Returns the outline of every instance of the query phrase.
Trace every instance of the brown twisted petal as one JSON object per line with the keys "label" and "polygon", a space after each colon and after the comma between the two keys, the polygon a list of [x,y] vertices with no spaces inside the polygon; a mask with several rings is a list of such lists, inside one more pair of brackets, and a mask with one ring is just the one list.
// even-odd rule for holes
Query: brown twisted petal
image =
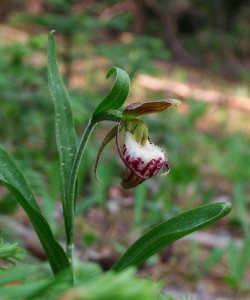
{"label": "brown twisted petal", "polygon": [[165,110],[172,105],[177,106],[181,105],[179,100],[171,99],[164,99],[159,101],[143,102],[136,102],[131,104],[124,109],[123,114],[126,117],[133,117],[133,118],[138,116],[148,114],[160,112]]}

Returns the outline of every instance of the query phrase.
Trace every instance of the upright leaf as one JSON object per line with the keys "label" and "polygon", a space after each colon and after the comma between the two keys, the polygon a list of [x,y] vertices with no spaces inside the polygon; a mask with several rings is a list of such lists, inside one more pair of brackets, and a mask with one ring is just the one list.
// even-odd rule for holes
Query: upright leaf
{"label": "upright leaf", "polygon": [[56,141],[59,154],[61,187],[65,224],[67,236],[67,244],[70,244],[73,236],[74,211],[71,210],[72,204],[69,202],[74,201],[69,196],[69,188],[70,174],[77,147],[76,137],[69,97],[68,93],[65,87],[58,68],[53,32],[51,32],[48,41],[48,70],[49,88],[55,107],[55,119]]}
{"label": "upright leaf", "polygon": [[138,265],[144,262],[148,258],[171,243],[183,237],[216,221],[228,214],[231,209],[231,203],[216,203],[214,204],[207,205],[191,210],[190,210],[168,220],[157,226],[147,233],[134,243],[116,263],[113,267],[113,270],[119,271],[131,265]]}
{"label": "upright leaf", "polygon": [[64,251],[60,245],[55,239],[51,230],[47,222],[41,213],[37,203],[32,192],[25,179],[22,173],[10,156],[4,149],[0,147],[0,164],[1,168],[0,175],[0,180],[16,198],[19,203],[25,211],[29,217],[32,224],[38,236],[47,256],[52,269],[55,275],[56,274],[68,268],[69,266],[69,262],[67,257]]}

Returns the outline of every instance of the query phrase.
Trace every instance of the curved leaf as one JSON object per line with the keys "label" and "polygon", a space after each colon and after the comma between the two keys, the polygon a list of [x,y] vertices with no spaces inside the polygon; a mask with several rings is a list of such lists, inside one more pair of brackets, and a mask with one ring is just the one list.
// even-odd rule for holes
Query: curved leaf
{"label": "curved leaf", "polygon": [[207,205],[185,212],[170,219],[157,226],[147,233],[134,243],[116,263],[113,267],[113,270],[119,271],[131,265],[138,265],[144,262],[148,258],[163,248],[175,241],[218,220],[228,214],[232,208],[230,203],[221,202],[223,203],[218,203]]}
{"label": "curved leaf", "polygon": [[71,200],[68,194],[69,188],[70,175],[73,162],[77,149],[76,135],[73,121],[69,95],[65,87],[58,68],[55,46],[55,41],[53,36],[53,32],[51,32],[48,39],[48,69],[49,89],[54,103],[56,119],[55,120],[56,141],[59,155],[60,165],[60,174],[62,198],[67,239],[67,244],[70,244],[73,236],[73,230],[74,214],[71,203],[72,199]]}
{"label": "curved leaf", "polygon": [[112,67],[108,72],[106,76],[107,80],[115,71],[116,73],[116,78],[115,83],[112,89],[109,93],[102,101],[96,109],[93,115],[93,118],[97,116],[99,114],[105,111],[119,109],[124,103],[127,98],[129,92],[130,84],[130,80],[128,74],[123,70],[117,67]]}
{"label": "curved leaf", "polygon": [[60,245],[55,239],[51,230],[46,220],[41,214],[40,210],[32,192],[25,179],[22,173],[10,156],[4,149],[0,147],[0,164],[1,168],[0,175],[0,180],[16,198],[19,203],[28,215],[33,226],[45,251],[54,274],[56,274],[70,267],[68,259],[63,249]]}

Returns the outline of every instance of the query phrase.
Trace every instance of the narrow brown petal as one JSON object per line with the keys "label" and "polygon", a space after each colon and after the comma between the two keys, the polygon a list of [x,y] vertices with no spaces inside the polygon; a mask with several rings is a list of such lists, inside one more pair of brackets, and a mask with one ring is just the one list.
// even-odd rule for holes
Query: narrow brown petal
{"label": "narrow brown petal", "polygon": [[123,114],[124,117],[133,118],[138,117],[138,116],[147,114],[160,112],[165,110],[172,105],[177,106],[181,105],[179,100],[171,99],[164,99],[159,101],[145,102],[136,102],[131,104],[124,109]]}

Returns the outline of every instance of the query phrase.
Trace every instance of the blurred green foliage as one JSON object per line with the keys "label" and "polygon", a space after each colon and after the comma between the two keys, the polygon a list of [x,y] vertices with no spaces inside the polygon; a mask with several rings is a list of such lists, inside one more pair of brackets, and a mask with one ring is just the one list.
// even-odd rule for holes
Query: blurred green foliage
{"label": "blurred green foliage", "polygon": [[[0,234],[0,259],[6,262],[13,264],[15,264],[16,261],[22,261],[23,259],[23,255],[25,252],[25,250],[20,248],[18,244],[16,243],[12,243],[12,244],[5,242],[1,235],[1,231]],[[0,270],[2,269],[1,267]]]}
{"label": "blurred green foliage", "polygon": [[[77,264],[78,271],[75,286],[71,286],[65,279],[68,277],[66,272],[54,278],[48,278],[48,275],[42,266],[37,264],[32,266],[22,266],[12,269],[5,269],[0,271],[1,276],[0,285],[0,291],[2,299],[13,299],[17,297],[20,299],[81,299],[91,300],[112,299],[122,300],[129,299],[156,300],[171,299],[170,296],[161,294],[159,291],[161,284],[153,282],[147,279],[137,278],[134,269],[128,269],[119,273],[109,272],[103,273],[100,269],[97,264],[89,262],[81,263]],[[27,281],[27,274],[29,279]]]}

